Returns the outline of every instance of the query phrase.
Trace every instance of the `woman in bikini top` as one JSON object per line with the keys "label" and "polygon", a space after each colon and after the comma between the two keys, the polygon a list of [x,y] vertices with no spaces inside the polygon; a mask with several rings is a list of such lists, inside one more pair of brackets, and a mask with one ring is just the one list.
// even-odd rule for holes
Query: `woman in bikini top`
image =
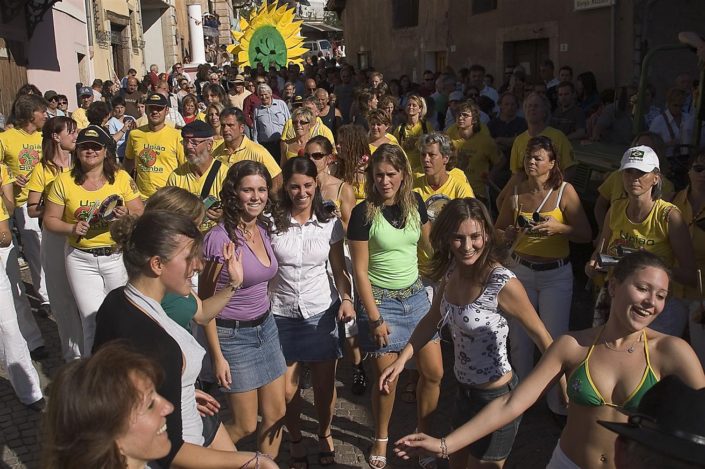
{"label": "woman in bikini top", "polygon": [[699,389],[705,386],[705,374],[692,348],[682,339],[651,330],[649,326],[663,310],[669,287],[668,269],[660,258],[644,250],[624,256],[615,269],[609,284],[611,301],[609,318],[604,326],[570,333],[559,337],[549,348],[533,371],[507,398],[493,401],[471,420],[441,440],[421,434],[405,436],[397,442],[397,454],[404,458],[420,450],[442,456],[455,452],[507,423],[533,405],[546,388],[566,373],[569,377],[568,393],[571,398],[566,425],[547,468],[615,469],[614,456],[615,434],[598,425],[597,420],[627,421],[627,416],[620,412],[620,408],[633,408],[653,382],[663,376],[676,375],[691,387]]}

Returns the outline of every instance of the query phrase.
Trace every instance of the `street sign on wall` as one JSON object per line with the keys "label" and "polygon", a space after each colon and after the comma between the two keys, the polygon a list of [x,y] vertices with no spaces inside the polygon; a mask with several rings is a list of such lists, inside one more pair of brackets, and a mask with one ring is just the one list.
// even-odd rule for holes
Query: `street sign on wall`
{"label": "street sign on wall", "polygon": [[616,0],[574,0],[574,9],[575,11],[592,9],[597,8],[613,6]]}

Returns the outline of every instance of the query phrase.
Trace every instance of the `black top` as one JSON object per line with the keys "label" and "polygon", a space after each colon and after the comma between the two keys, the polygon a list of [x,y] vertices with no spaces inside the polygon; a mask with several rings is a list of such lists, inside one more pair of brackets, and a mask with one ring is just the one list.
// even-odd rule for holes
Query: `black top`
{"label": "black top", "polygon": [[512,120],[506,123],[499,118],[492,119],[488,124],[488,128],[492,137],[494,138],[503,137],[514,137],[527,130],[527,124],[524,118],[517,116]]}
{"label": "black top", "polygon": [[158,461],[160,467],[169,467],[173,459],[183,445],[181,409],[181,376],[183,365],[183,359],[181,349],[176,341],[157,323],[126,298],[123,287],[110,291],[96,314],[96,328],[93,353],[103,345],[113,340],[124,339],[138,351],[151,358],[162,367],[164,374],[164,381],[155,388],[157,392],[173,404],[174,411],[166,417],[168,438],[171,442],[171,449],[168,455]]}
{"label": "black top", "polygon": [[[355,241],[369,241],[369,232],[372,225],[365,220],[368,201],[363,201],[353,208],[347,231],[347,239]],[[401,207],[397,204],[387,206],[383,206],[381,211],[386,220],[394,227],[400,229],[404,228],[401,218],[402,214]],[[429,219],[424,201],[418,193],[414,193],[418,205],[417,209],[420,217],[420,224],[424,225]]]}

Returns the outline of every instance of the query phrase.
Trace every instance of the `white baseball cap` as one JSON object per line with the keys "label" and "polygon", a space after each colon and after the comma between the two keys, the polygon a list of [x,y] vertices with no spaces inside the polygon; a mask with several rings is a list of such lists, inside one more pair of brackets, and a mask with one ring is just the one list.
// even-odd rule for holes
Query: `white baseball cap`
{"label": "white baseball cap", "polygon": [[639,170],[646,173],[651,172],[655,169],[659,169],[659,159],[655,151],[647,146],[644,145],[630,148],[623,155],[620,165],[620,171],[631,168]]}

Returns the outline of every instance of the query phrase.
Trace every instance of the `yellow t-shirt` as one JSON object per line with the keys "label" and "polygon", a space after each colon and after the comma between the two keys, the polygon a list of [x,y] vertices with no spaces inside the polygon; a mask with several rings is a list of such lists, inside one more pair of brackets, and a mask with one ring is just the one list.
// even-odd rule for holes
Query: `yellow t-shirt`
{"label": "yellow t-shirt", "polygon": [[[385,136],[390,141],[387,143],[401,147],[398,142],[397,139],[390,134],[386,134]],[[370,155],[372,155],[378,148],[378,146],[376,146],[370,143],[368,146],[369,146],[370,151]],[[402,147],[402,150],[406,157],[406,152],[405,152]],[[408,156],[407,159],[408,161]]]}
{"label": "yellow t-shirt", "polygon": [[15,183],[16,179],[11,169],[5,163],[0,163],[0,187],[5,185]]}
{"label": "yellow t-shirt", "polygon": [[[207,171],[203,175],[199,176],[192,172],[189,163],[182,165],[169,175],[166,186],[175,186],[186,190],[199,197],[200,197],[205,182],[215,160],[213,160]],[[222,188],[223,182],[226,179],[229,167],[227,164],[221,162],[221,164],[208,194],[220,199],[220,192]],[[218,223],[211,220],[206,217],[199,227],[200,230],[205,233]]]}
{"label": "yellow t-shirt", "polygon": [[[697,226],[694,222],[693,217],[694,217],[693,208],[687,196],[689,189],[684,189],[674,196],[673,204],[681,211],[684,221],[689,228],[695,256],[696,268],[705,273],[705,231]],[[697,288],[675,284],[674,289],[675,296],[692,300],[696,300],[700,298]],[[705,218],[702,212],[698,217],[699,220]]]}
{"label": "yellow t-shirt", "polygon": [[80,107],[71,113],[71,118],[76,121],[78,130],[84,129],[90,125],[86,115],[86,110]]}
{"label": "yellow t-shirt", "polygon": [[[421,196],[425,203],[429,220],[433,223],[436,219],[445,205],[451,200],[458,198],[475,197],[474,193],[464,173],[456,167],[448,172],[449,177],[444,184],[435,190],[431,186],[427,184],[425,175],[419,175],[415,178],[413,190]],[[418,261],[420,267],[427,263],[430,259],[424,250],[419,247],[417,251]]]}
{"label": "yellow t-shirt", "polygon": [[[52,169],[44,165],[41,161],[34,169],[30,175],[29,179],[22,191],[21,196],[23,195],[25,202],[30,191],[42,194],[44,199],[48,194],[55,179],[58,175],[53,172]],[[70,168],[62,168],[61,173],[70,172]]]}
{"label": "yellow t-shirt", "polygon": [[[538,135],[549,137],[551,140],[557,153],[559,168],[563,171],[577,163],[574,159],[573,147],[565,135],[559,130],[551,127],[547,127]],[[511,149],[510,166],[512,173],[523,172],[524,164],[524,156],[528,142],[531,138],[527,130],[517,136]]]}
{"label": "yellow t-shirt", "polygon": [[11,169],[14,175],[26,175],[30,173],[36,164],[40,161],[42,154],[42,135],[41,131],[36,131],[30,134],[23,130],[18,128],[12,128],[0,134],[0,163],[4,163]]}
{"label": "yellow t-shirt", "polygon": [[261,163],[268,169],[271,179],[281,174],[281,169],[269,152],[261,145],[253,141],[244,135],[240,147],[231,153],[228,153],[228,150],[224,142],[213,150],[213,157],[230,166],[240,161],[250,160]]}
{"label": "yellow t-shirt", "polygon": [[421,121],[420,121],[413,125],[405,124],[400,125],[393,131],[393,135],[400,143],[400,144],[406,153],[412,168],[414,174],[423,172],[420,157],[420,152],[418,146],[418,139],[425,133],[433,132],[434,130],[431,124],[426,121],[426,132],[424,132],[424,126]]}
{"label": "yellow t-shirt", "polygon": [[453,125],[447,130],[447,134],[451,140],[454,148],[457,154],[457,161],[467,161],[467,167],[459,169],[464,170],[470,184],[479,196],[486,199],[487,195],[486,181],[491,167],[498,164],[501,160],[501,154],[487,127],[482,123],[480,131],[468,139],[463,138],[457,126]]}
{"label": "yellow t-shirt", "polygon": [[4,221],[9,219],[9,214],[6,207],[5,208],[5,204],[0,201],[0,222]]}
{"label": "yellow t-shirt", "polygon": [[166,126],[156,132],[150,131],[148,127],[141,127],[130,132],[126,147],[125,158],[135,160],[136,179],[137,185],[144,199],[149,197],[160,188],[165,186],[168,177],[175,169],[186,162],[181,134],[178,130]]}
{"label": "yellow t-shirt", "polygon": [[57,176],[48,194],[48,200],[64,207],[62,220],[67,223],[74,224],[81,220],[88,221],[91,225],[87,234],[78,241],[76,237],[70,235],[67,240],[71,246],[81,249],[90,249],[102,247],[110,247],[115,244],[109,232],[109,223],[101,218],[98,208],[103,201],[110,196],[115,195],[119,196],[125,204],[140,197],[137,186],[128,173],[123,170],[118,170],[115,174],[115,180],[113,184],[107,183],[99,189],[94,191],[87,190],[81,186],[77,185],[69,172],[65,172]]}
{"label": "yellow t-shirt", "polygon": [[617,256],[617,246],[621,245],[633,249],[643,249],[658,256],[670,267],[674,265],[674,257],[670,242],[668,228],[668,217],[672,209],[679,209],[674,205],[660,199],[655,201],[651,211],[644,221],[640,223],[634,223],[627,218],[626,209],[630,199],[618,199],[611,207],[611,215],[609,221],[609,226],[611,230],[611,237],[607,244],[606,254]]}
{"label": "yellow t-shirt", "polygon": [[[325,137],[329,140],[335,151],[335,140],[332,132],[323,122],[320,117],[316,117],[316,123],[310,128],[310,138],[321,135]],[[288,140],[296,137],[295,131],[293,127],[292,119],[291,118],[286,121],[282,133],[282,140]]]}
{"label": "yellow t-shirt", "polygon": [[435,190],[431,186],[427,184],[425,175],[419,175],[415,178],[413,190],[419,194],[425,202],[429,218],[433,223],[443,207],[451,200],[458,198],[475,197],[473,190],[464,173],[459,168],[454,168],[448,172],[449,177],[445,183]]}
{"label": "yellow t-shirt", "polygon": [[[624,189],[623,182],[620,171],[616,170],[609,174],[602,184],[598,187],[598,191],[601,196],[612,203],[616,200],[626,198],[627,195]],[[673,183],[663,175],[661,175],[662,181],[662,190],[663,194],[671,194],[675,192]]]}

